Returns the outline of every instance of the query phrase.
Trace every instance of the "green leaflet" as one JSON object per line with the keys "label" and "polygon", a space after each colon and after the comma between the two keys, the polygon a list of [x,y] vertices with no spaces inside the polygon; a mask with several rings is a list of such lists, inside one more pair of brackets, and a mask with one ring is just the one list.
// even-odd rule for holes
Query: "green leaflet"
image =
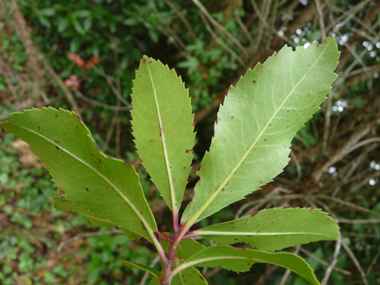
{"label": "green leaflet", "polygon": [[13,113],[8,121],[2,122],[0,126],[11,132],[29,144],[45,165],[53,177],[53,181],[58,187],[55,207],[59,210],[70,210],[87,216],[95,224],[111,224],[128,230],[151,241],[155,239],[153,234],[158,230],[151,211],[146,200],[139,182],[139,178],[134,168],[120,160],[109,158],[99,151],[93,141],[87,128],[74,112],[49,108],[27,110],[22,113]]}
{"label": "green leaflet", "polygon": [[309,209],[289,208],[285,209],[273,208],[275,209],[263,210],[252,216],[249,215],[235,220],[206,227],[196,231],[195,233],[201,236],[222,244],[248,243],[256,249],[273,251],[301,244],[323,240],[337,240],[339,235],[339,228],[336,221],[329,217],[327,213],[319,210],[321,209]]}
{"label": "green leaflet", "polygon": [[157,280],[159,280],[161,273],[157,270],[148,266],[143,265],[136,263],[128,261],[123,261],[122,260],[121,265],[131,269],[132,268],[142,269],[143,270],[148,272]]}
{"label": "green leaflet", "polygon": [[136,73],[132,96],[133,110],[131,111],[133,119],[132,123],[136,146],[142,162],[170,209],[177,213],[181,204],[188,177],[193,156],[192,151],[195,135],[193,131],[193,116],[191,112],[191,101],[182,81],[176,74],[174,70],[171,70],[160,62],[144,56],[140,63],[139,69]]}
{"label": "green leaflet", "polygon": [[280,266],[289,269],[313,284],[318,285],[319,283],[315,276],[313,271],[307,263],[300,257],[291,253],[273,253],[249,249],[240,249],[222,245],[211,246],[197,253],[188,259],[174,270],[173,274],[176,274],[184,269],[192,266],[213,267],[222,266],[236,272],[241,272],[248,271],[254,263],[268,263]]}
{"label": "green leaflet", "polygon": [[338,63],[339,52],[334,37],[329,37],[323,45],[313,44],[307,49],[298,46],[295,52],[291,47],[286,46],[265,61],[263,65],[257,64],[253,70],[249,70],[238,82],[236,88],[232,87],[219,110],[215,127],[215,136],[212,141],[210,151],[204,156],[199,173],[200,180],[196,186],[193,202],[189,204],[189,215],[181,220],[188,220],[189,226],[238,200],[269,182],[282,171],[288,162],[291,142],[297,131],[302,128],[304,123],[319,109],[319,105],[323,102],[337,76],[334,71]]}
{"label": "green leaflet", "polygon": [[208,283],[201,273],[195,268],[193,267],[189,267],[184,270],[178,273],[172,280],[171,285],[199,285],[208,284]]}

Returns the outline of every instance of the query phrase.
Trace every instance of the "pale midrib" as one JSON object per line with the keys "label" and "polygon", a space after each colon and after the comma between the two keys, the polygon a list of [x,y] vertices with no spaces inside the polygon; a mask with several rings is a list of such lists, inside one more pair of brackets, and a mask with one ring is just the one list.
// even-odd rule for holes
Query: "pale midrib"
{"label": "pale midrib", "polygon": [[175,201],[175,194],[174,187],[172,181],[172,176],[170,168],[168,155],[166,145],[165,136],[163,127],[162,122],[161,115],[158,102],[155,86],[149,67],[148,63],[147,66],[147,70],[148,70],[151,81],[153,91],[157,110],[159,122],[160,130],[162,141],[163,150],[165,159],[166,168],[168,176],[171,200],[173,213],[177,213],[177,207]]}
{"label": "pale midrib", "polygon": [[[256,144],[268,127],[277,114],[288,99],[293,93],[298,86],[304,79],[308,73],[305,74],[294,87],[289,93],[283,101],[283,103],[279,106],[270,119],[250,146],[232,170],[213,193],[203,206],[194,214],[193,218],[189,221],[191,225],[200,217],[205,210],[212,202],[238,169],[244,161]],[[326,50],[327,46],[326,47],[310,68],[309,72],[319,60]]]}
{"label": "pale midrib", "polygon": [[236,256],[232,256],[228,255],[230,256],[224,256],[210,257],[194,260],[196,261],[186,262],[185,262],[178,266],[173,272],[173,277],[181,271],[185,270],[185,269],[200,263],[217,260],[232,260],[230,259],[237,260],[235,259],[244,260],[251,260],[255,262],[264,262],[266,263],[267,261],[255,258],[246,257]]}
{"label": "pale midrib", "polygon": [[253,232],[223,232],[203,231],[199,231],[195,233],[199,235],[200,236],[211,236],[209,235],[218,236],[248,236],[246,235],[255,236],[263,236],[284,235],[306,235],[325,236],[329,236],[329,235],[321,233],[300,232],[294,232],[282,233],[284,232],[276,233],[278,232],[265,233],[259,232],[261,233]]}
{"label": "pale midrib", "polygon": [[[124,196],[122,192],[106,177],[97,171],[97,170],[87,163],[64,148],[60,146],[59,145],[59,149],[62,150],[69,155],[86,166],[93,171],[111,186],[114,190],[124,201],[135,213],[144,224],[144,225],[147,230],[153,241],[153,242],[156,240],[152,230],[149,224],[135,207],[129,200],[128,198]],[[18,127],[30,132],[44,139],[49,142],[53,145],[56,146],[56,144],[51,140],[47,138],[36,132],[19,125],[15,125],[13,126]]]}

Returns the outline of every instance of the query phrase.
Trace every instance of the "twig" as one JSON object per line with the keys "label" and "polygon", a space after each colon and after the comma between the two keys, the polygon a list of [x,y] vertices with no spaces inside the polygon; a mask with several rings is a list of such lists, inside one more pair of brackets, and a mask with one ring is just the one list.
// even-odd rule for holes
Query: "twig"
{"label": "twig", "polygon": [[368,276],[370,271],[371,271],[371,270],[377,259],[380,255],[380,250],[373,259],[370,265],[367,270],[366,276]]}
{"label": "twig", "polygon": [[237,39],[231,34],[221,25],[211,16],[207,10],[199,1],[200,0],[192,0],[192,1],[207,18],[212,24],[220,30],[230,39],[234,42],[237,47],[241,50],[243,54],[247,55],[248,54],[246,50],[241,44],[239,40]]}
{"label": "twig", "polygon": [[342,200],[337,198],[323,195],[316,195],[316,197],[321,199],[330,200],[346,206],[361,212],[374,215],[380,216],[380,212],[378,212],[372,211],[354,204]]}
{"label": "twig", "polygon": [[60,87],[68,102],[71,107],[72,110],[78,114],[80,114],[79,108],[73,95],[68,88],[64,83],[61,78],[53,69],[50,65],[48,61],[44,56],[42,60],[45,69],[47,70],[51,77]]}
{"label": "twig", "polygon": [[164,1],[170,8],[174,10],[174,11],[184,24],[189,32],[192,38],[195,40],[197,39],[197,37],[194,32],[189,23],[181,11],[176,8],[174,4],[173,4],[169,1],[168,0],[164,0]]}
{"label": "twig", "polygon": [[114,106],[102,103],[99,102],[88,98],[83,95],[80,91],[76,91],[75,93],[78,97],[87,102],[92,104],[106,109],[115,110],[124,111],[128,111],[132,109],[132,107],[122,107]]}
{"label": "twig", "polygon": [[33,85],[33,91],[32,96],[34,103],[38,100],[41,94],[40,81],[41,80],[40,73],[40,68],[38,63],[36,51],[32,41],[24,18],[20,10],[17,0],[10,0],[20,35],[20,38],[23,43],[25,47],[27,56],[32,69]]}
{"label": "twig", "polygon": [[368,285],[368,284],[365,273],[364,272],[360,264],[353,253],[345,242],[343,240],[342,245],[343,247],[346,251],[354,263],[360,273],[362,278],[363,284]]}
{"label": "twig", "polygon": [[339,218],[339,223],[354,224],[372,224],[370,223],[378,224],[376,223],[380,224],[380,219],[370,219],[362,220],[364,219],[358,220],[345,219]]}
{"label": "twig", "polygon": [[179,36],[178,36],[174,30],[170,28],[162,18],[153,1],[150,0],[149,3],[152,7],[153,11],[155,12],[158,19],[164,26],[166,28],[164,28],[167,32],[178,44],[182,49],[182,50],[186,50],[186,46]]}
{"label": "twig", "polygon": [[[149,272],[145,272],[145,273],[142,279],[141,280],[140,285],[144,285],[150,273]],[[160,256],[158,254],[157,256],[152,262],[150,265],[150,267],[154,267],[160,260]]]}
{"label": "twig", "polygon": [[239,15],[236,15],[235,17],[237,21],[237,22],[247,38],[250,43],[250,47],[253,47],[254,46],[254,42],[251,35],[249,33],[246,27],[243,23]]}
{"label": "twig", "polygon": [[91,64],[92,69],[98,73],[100,75],[105,78],[107,83],[110,87],[113,92],[116,96],[118,100],[120,100],[123,104],[129,108],[131,108],[131,104],[122,97],[120,90],[117,89],[114,85],[110,77],[104,73],[101,69],[97,68],[95,65]]}
{"label": "twig", "polygon": [[362,141],[351,147],[348,151],[348,153],[352,152],[354,150],[364,145],[375,142],[380,142],[380,137],[373,137],[375,138],[370,138]]}
{"label": "twig", "polygon": [[[289,269],[287,269],[282,278],[280,285],[284,285],[286,282],[291,272],[291,270]],[[300,243],[299,245],[295,246],[295,252],[294,250],[293,254],[297,255],[301,248],[301,247]]]}
{"label": "twig", "polygon": [[328,95],[326,108],[325,115],[325,120],[323,138],[323,143],[322,147],[323,151],[326,150],[330,132],[331,114],[332,93],[331,91],[330,91]]}
{"label": "twig", "polygon": [[336,243],[336,244],[333,256],[330,261],[330,265],[327,268],[325,272],[324,277],[321,283],[321,285],[326,285],[329,279],[331,273],[335,266],[337,262],[339,252],[340,252],[342,240],[342,236],[340,235]]}
{"label": "twig", "polygon": [[90,233],[80,234],[74,237],[60,243],[57,249],[57,252],[60,252],[64,245],[65,246],[67,244],[79,239],[84,238],[98,236],[102,235],[115,234],[120,234],[124,233],[120,230],[116,229],[112,230],[103,232],[94,232]]}
{"label": "twig", "polygon": [[319,0],[315,0],[318,14],[319,18],[319,22],[321,33],[321,41],[324,42],[326,38],[325,24],[324,23],[322,9],[321,4]]}
{"label": "twig", "polygon": [[[313,259],[318,262],[327,267],[329,266],[329,263],[319,258],[308,251],[301,247],[300,250],[303,253],[309,257]],[[351,275],[351,272],[344,270],[340,268],[334,267],[333,270],[345,275]]]}
{"label": "twig", "polygon": [[204,14],[200,14],[200,16],[206,28],[211,35],[215,40],[217,42],[229,53],[230,53],[232,57],[237,59],[243,66],[244,64],[244,62],[242,58],[240,57],[230,48],[216,35],[208,23],[206,19],[203,15]]}
{"label": "twig", "polygon": [[290,155],[294,162],[296,166],[297,174],[298,181],[302,180],[301,179],[301,167],[299,162],[293,150],[290,153]]}

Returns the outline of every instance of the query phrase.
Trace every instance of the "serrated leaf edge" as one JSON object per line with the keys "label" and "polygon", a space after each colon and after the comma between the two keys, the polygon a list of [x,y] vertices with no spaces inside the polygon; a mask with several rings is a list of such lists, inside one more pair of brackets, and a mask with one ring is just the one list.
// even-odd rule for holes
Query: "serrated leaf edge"
{"label": "serrated leaf edge", "polygon": [[[199,218],[205,210],[212,202],[225,186],[244,161],[263,134],[279,111],[288,99],[293,93],[296,88],[303,80],[307,74],[302,76],[302,77],[294,87],[284,99],[270,119],[260,132],[259,134],[236,165],[213,193],[209,199],[203,204],[203,206],[188,219],[187,223],[193,224],[200,220]],[[320,59],[327,49],[328,45],[325,41],[325,48],[315,61],[313,65],[310,67],[310,71],[314,66]],[[235,87],[231,85],[231,89],[236,89]],[[258,65],[262,65],[259,62]],[[238,82],[236,87],[238,86],[239,82]],[[195,192],[195,187],[194,190]]]}
{"label": "serrated leaf edge", "polygon": [[[153,231],[148,223],[145,219],[140,213],[138,209],[130,202],[128,198],[124,196],[122,192],[108,179],[87,163],[68,151],[68,150],[61,146],[60,145],[60,149],[81,163],[86,166],[110,185],[114,190],[124,201],[135,213],[138,217],[144,224],[145,227],[153,242],[157,241],[156,240]],[[50,139],[32,130],[25,128],[20,125],[14,125],[12,126],[18,127],[39,137],[49,142],[55,146],[56,144]],[[57,109],[50,107],[49,108],[43,107],[42,109],[51,109],[57,112],[64,112],[77,116],[77,114],[73,111],[69,111],[61,108]],[[11,117],[15,114],[24,114],[28,111],[33,111],[37,110],[41,112],[41,109],[34,108],[31,110],[27,110],[23,112],[14,113],[10,115],[10,119],[6,122],[11,125]],[[80,120],[85,127],[87,131],[87,136],[91,141],[91,135],[86,125]],[[123,162],[122,160],[106,157],[111,160]],[[97,151],[102,154],[98,149]]]}

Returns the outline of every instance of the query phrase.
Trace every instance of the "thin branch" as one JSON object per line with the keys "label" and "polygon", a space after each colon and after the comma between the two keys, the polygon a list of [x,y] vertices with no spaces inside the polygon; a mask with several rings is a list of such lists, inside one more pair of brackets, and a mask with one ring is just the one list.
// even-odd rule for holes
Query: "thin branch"
{"label": "thin branch", "polygon": [[27,56],[32,69],[33,85],[33,91],[32,96],[34,103],[38,100],[41,95],[41,89],[40,82],[42,78],[41,75],[41,71],[38,62],[37,57],[37,53],[35,47],[33,43],[24,18],[20,10],[17,0],[10,0],[11,4],[14,14],[20,36],[20,39],[25,47]]}
{"label": "thin branch", "polygon": [[194,40],[197,40],[197,37],[194,32],[189,23],[181,11],[176,8],[174,4],[173,4],[168,0],[164,0],[165,3],[174,11],[184,24],[189,32],[191,36]]}
{"label": "thin branch", "polygon": [[200,16],[206,28],[211,35],[214,39],[217,42],[229,53],[230,53],[232,57],[237,59],[243,66],[244,64],[244,63],[243,59],[239,56],[229,47],[216,35],[208,23],[206,18],[202,15],[204,14],[200,14]]}
{"label": "thin branch", "polygon": [[[314,255],[308,251],[301,247],[300,250],[303,253],[309,257],[313,259],[318,262],[327,267],[329,266],[329,263],[325,261]],[[350,274],[351,276],[351,272],[344,270],[340,268],[334,267],[333,270],[345,275],[349,276]]]}
{"label": "thin branch", "polygon": [[[149,272],[145,272],[145,273],[142,279],[141,280],[140,285],[144,285],[146,281],[149,276],[150,273]],[[152,262],[150,265],[150,267],[154,267],[160,260],[160,256],[158,254],[157,256]]]}
{"label": "thin branch", "polygon": [[296,166],[297,174],[298,181],[302,180],[301,179],[301,167],[299,162],[293,150],[290,152],[291,160],[292,158]]}
{"label": "thin branch", "polygon": [[115,86],[112,81],[110,77],[104,73],[101,69],[97,68],[95,65],[91,64],[91,68],[97,73],[106,79],[106,81],[108,85],[116,96],[118,100],[120,100],[123,104],[129,108],[131,108],[131,104],[122,97],[121,93]]}
{"label": "thin branch", "polygon": [[78,97],[87,102],[92,104],[106,109],[115,110],[124,111],[128,111],[132,109],[132,107],[119,107],[106,104],[98,102],[98,101],[90,99],[84,96],[80,91],[76,91],[75,93]]}
{"label": "thin branch", "polygon": [[244,24],[241,19],[239,15],[236,15],[235,17],[237,21],[237,22],[244,33],[246,37],[250,43],[250,47],[253,47],[254,46],[254,42],[251,35],[249,33],[246,26]]}
{"label": "thin branch", "polygon": [[353,253],[350,249],[348,245],[344,242],[342,242],[342,245],[343,247],[346,251],[354,263],[360,273],[360,274],[362,278],[363,284],[368,285],[368,284],[365,273],[364,272],[360,264]]}
{"label": "thin branch", "polygon": [[248,54],[246,50],[241,44],[239,40],[237,39],[230,33],[221,25],[211,16],[207,10],[199,1],[200,0],[191,0],[207,18],[211,23],[221,31],[230,39],[234,42],[237,47],[241,50],[243,54],[247,55]]}
{"label": "thin branch", "polygon": [[380,250],[375,256],[370,264],[370,265],[367,270],[366,276],[368,276],[370,271],[371,271],[371,270],[377,259],[380,255]]}
{"label": "thin branch", "polygon": [[354,224],[372,224],[370,223],[376,224],[380,224],[380,219],[376,219],[356,220],[355,218],[355,220],[339,218],[339,223]]}
{"label": "thin branch", "polygon": [[342,200],[337,198],[323,195],[316,195],[316,197],[321,199],[330,200],[346,206],[361,212],[374,215],[380,216],[380,212],[376,212],[354,204]]}
{"label": "thin branch", "polygon": [[41,54],[43,66],[48,72],[52,79],[59,85],[71,108],[75,113],[80,114],[79,108],[73,95],[68,88],[64,83],[61,78],[54,70],[50,65],[48,60]]}
{"label": "thin branch", "polygon": [[324,277],[321,283],[321,285],[326,285],[329,279],[330,275],[336,264],[338,259],[338,255],[340,251],[341,247],[342,240],[342,236],[340,235],[338,240],[337,240],[333,256],[330,261],[330,265],[326,269]]}
{"label": "thin branch", "polygon": [[[286,282],[291,272],[291,270],[289,269],[287,269],[282,278],[280,285],[284,285]],[[299,245],[295,246],[295,252],[294,250],[293,254],[297,255],[301,248],[301,247],[300,243]]]}
{"label": "thin branch", "polygon": [[352,152],[354,150],[362,146],[366,145],[370,143],[376,142],[380,142],[380,137],[373,137],[375,138],[370,138],[362,141],[351,147],[348,151],[348,153]]}
{"label": "thin branch", "polygon": [[60,252],[63,247],[64,246],[69,243],[70,243],[79,239],[90,237],[105,235],[112,234],[123,234],[123,232],[121,230],[117,229],[113,229],[113,230],[102,232],[94,232],[82,234],[80,234],[74,237],[60,243],[57,249],[57,252]]}
{"label": "thin branch", "polygon": [[324,23],[322,9],[321,4],[319,0],[315,0],[318,14],[319,18],[319,24],[321,32],[321,41],[324,42],[326,38],[325,24]]}

